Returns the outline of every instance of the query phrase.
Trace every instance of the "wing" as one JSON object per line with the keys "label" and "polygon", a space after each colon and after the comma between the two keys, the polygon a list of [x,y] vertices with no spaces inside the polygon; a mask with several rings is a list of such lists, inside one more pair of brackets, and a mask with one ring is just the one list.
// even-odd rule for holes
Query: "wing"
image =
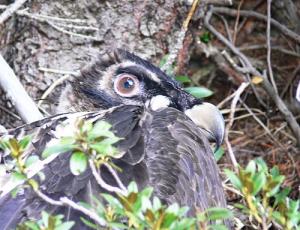
{"label": "wing", "polygon": [[[33,137],[33,142],[27,154],[36,155],[40,156],[47,145],[57,139],[72,128],[72,122],[80,118],[96,122],[103,119],[112,125],[112,129],[116,135],[123,138],[116,146],[123,156],[114,162],[118,166],[123,170],[119,175],[122,181],[127,184],[134,179],[142,188],[147,181],[147,177],[145,165],[141,162],[144,157],[144,140],[139,122],[140,117],[143,111],[140,107],[134,106],[119,106],[111,109],[99,112],[82,112],[78,113],[57,115],[31,124],[20,127],[9,132],[10,135],[21,137],[30,133]],[[67,196],[74,201],[82,201],[89,202],[92,196],[104,192],[95,181],[89,169],[77,176],[74,176],[69,169],[69,161],[71,156],[71,152],[67,152],[60,155],[51,162],[42,170],[45,175],[45,180],[40,182],[40,188],[45,194],[54,199],[58,199],[63,196]],[[16,224],[21,221],[23,217],[40,218],[40,214],[42,210],[55,214],[59,213],[64,215],[73,220],[79,220],[79,213],[64,207],[52,206],[37,197],[33,192],[28,190],[25,194],[13,199],[8,195],[0,199],[0,226],[7,226],[3,229],[10,229],[15,228]],[[104,168],[101,173],[104,180],[111,185],[115,185],[110,173]],[[87,227],[79,223],[74,229],[84,229]],[[37,181],[40,178],[36,177]]]}
{"label": "wing", "polygon": [[226,203],[217,165],[207,139],[202,132],[187,116],[175,109],[171,108],[167,108],[154,112],[147,112],[144,119],[144,130],[147,130],[145,141],[146,145],[146,157],[145,161],[147,166],[151,185],[155,188],[154,190],[157,196],[169,203],[177,202],[182,205],[192,207],[191,214],[196,209],[204,210],[209,207],[225,207]]}

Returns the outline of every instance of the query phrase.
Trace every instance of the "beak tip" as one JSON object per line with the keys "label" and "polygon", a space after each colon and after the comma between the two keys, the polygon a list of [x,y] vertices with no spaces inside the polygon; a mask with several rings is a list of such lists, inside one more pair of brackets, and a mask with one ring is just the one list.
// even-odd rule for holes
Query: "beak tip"
{"label": "beak tip", "polygon": [[186,115],[192,120],[193,120],[196,125],[204,130],[206,134],[209,134],[207,136],[210,141],[214,141],[216,144],[216,149],[218,149],[221,145],[223,141],[225,128],[225,123],[223,117],[221,113],[216,106],[213,105],[209,103],[204,103],[194,106],[190,109],[185,111]]}

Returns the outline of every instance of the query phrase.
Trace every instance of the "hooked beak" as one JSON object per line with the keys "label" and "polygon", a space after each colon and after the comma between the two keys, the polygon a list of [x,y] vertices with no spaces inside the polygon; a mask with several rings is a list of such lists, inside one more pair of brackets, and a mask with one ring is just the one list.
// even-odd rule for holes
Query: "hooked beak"
{"label": "hooked beak", "polygon": [[222,115],[216,106],[212,105],[213,104],[203,102],[202,104],[195,105],[190,109],[185,110],[185,114],[199,127],[203,130],[205,134],[209,141],[212,141],[216,143],[217,150],[219,148],[222,143],[224,137],[225,125],[224,120]]}

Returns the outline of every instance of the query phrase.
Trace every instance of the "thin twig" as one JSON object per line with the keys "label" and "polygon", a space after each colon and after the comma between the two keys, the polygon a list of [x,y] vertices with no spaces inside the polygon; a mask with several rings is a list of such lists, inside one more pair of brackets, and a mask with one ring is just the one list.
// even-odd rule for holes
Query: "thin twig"
{"label": "thin twig", "polygon": [[278,90],[274,78],[271,61],[271,36],[270,38],[271,24],[270,22],[271,18],[271,4],[272,0],[267,0],[267,39],[266,37],[267,43],[267,63],[269,76],[274,89],[277,94],[278,94]]}
{"label": "thin twig", "polygon": [[6,93],[14,105],[17,111],[24,121],[28,123],[38,120],[42,119],[44,117],[43,116],[38,109],[34,102],[29,96],[24,88],[14,73],[14,72],[9,66],[2,56],[0,54],[0,84],[3,89]]}
{"label": "thin twig", "polygon": [[69,206],[76,210],[81,212],[86,215],[92,219],[98,224],[103,227],[107,225],[106,224],[103,220],[102,221],[99,217],[96,213],[97,212],[93,212],[80,205],[79,205],[68,198],[66,197],[59,198],[61,199],[59,200],[64,204]]}
{"label": "thin twig", "polygon": [[58,69],[48,68],[43,67],[39,67],[39,69],[40,71],[53,73],[65,75],[69,75],[78,76],[80,72],[78,71],[70,71]]}
{"label": "thin twig", "polygon": [[107,168],[111,174],[112,174],[118,185],[123,191],[127,191],[126,187],[124,185],[116,172],[109,164],[105,163],[104,164]]}
{"label": "thin twig", "polygon": [[48,96],[57,86],[61,84],[66,80],[72,76],[70,75],[66,75],[62,77],[53,82],[49,87],[43,94],[41,97],[40,101],[38,103],[38,107],[40,107],[41,106],[43,102]]}
{"label": "thin twig", "polygon": [[48,24],[55,29],[60,32],[67,34],[71,36],[80,37],[80,38],[94,41],[100,41],[102,40],[98,38],[93,36],[85,35],[77,33],[72,32],[64,29],[58,26],[51,22],[47,21]]}
{"label": "thin twig", "polygon": [[[271,24],[277,28],[279,30],[285,35],[297,42],[300,43],[300,35],[289,29],[288,28],[277,21],[271,18],[270,20]],[[240,16],[247,17],[253,17],[259,20],[263,20],[261,21],[267,22],[267,18],[265,15],[252,11],[242,10],[239,12]],[[213,12],[225,14],[233,17],[237,17],[236,16],[238,12],[239,11],[225,7],[212,7]]]}
{"label": "thin twig", "polygon": [[66,197],[61,197],[59,201],[53,199],[48,196],[40,191],[41,190],[34,190],[37,195],[46,202],[52,205],[57,206],[65,206],[70,207],[84,214],[93,220],[98,224],[103,227],[107,225],[106,224],[95,212],[91,211],[80,205],[79,205],[73,201]]}
{"label": "thin twig", "polygon": [[[271,50],[278,51],[285,54],[299,58],[300,58],[300,54],[296,52],[294,52],[292,51],[279,46],[270,46]],[[255,44],[257,45],[252,45],[240,47],[238,49],[241,51],[253,50],[258,49],[266,49],[267,47],[267,45],[265,44]]]}
{"label": "thin twig", "polygon": [[300,145],[300,127],[296,119],[283,101],[280,97],[274,90],[271,84],[264,74],[262,74],[257,70],[255,69],[247,57],[237,48],[231,43],[209,23],[209,21],[212,15],[214,9],[212,6],[211,8],[207,13],[204,20],[204,23],[207,29],[209,30],[224,44],[236,55],[238,56],[246,67],[250,74],[254,76],[259,76],[263,78],[262,86],[275,103],[277,107],[284,116],[290,127],[298,142],[298,145]]}
{"label": "thin twig", "polygon": [[234,32],[232,37],[233,37],[232,43],[235,44],[236,42],[236,38],[238,31],[238,27],[240,16],[240,10],[242,5],[244,1],[245,0],[241,0],[238,6],[238,11],[234,27]]}
{"label": "thin twig", "polygon": [[251,110],[244,102],[240,100],[241,103],[245,108],[253,117],[257,122],[265,131],[271,138],[274,142],[275,143],[279,145],[283,150],[284,148],[284,147],[274,136],[266,125],[264,125],[264,124]]}
{"label": "thin twig", "polygon": [[0,15],[0,26],[11,16],[28,0],[16,0],[15,2],[8,6],[4,12]]}
{"label": "thin twig", "polygon": [[55,200],[51,198],[45,194],[43,193],[39,190],[34,190],[34,191],[37,195],[39,197],[46,202],[52,205],[57,206],[63,206],[63,203],[60,201]]}
{"label": "thin twig", "polygon": [[0,109],[4,111],[18,120],[22,120],[21,117],[14,113],[10,110],[1,105],[0,104]]}
{"label": "thin twig", "polygon": [[92,171],[92,173],[97,182],[101,187],[110,192],[113,192],[119,194],[126,195],[127,193],[127,191],[122,189],[123,188],[117,188],[119,187],[112,186],[108,184],[103,180],[101,176],[100,171],[97,171],[97,170],[94,163],[92,159],[89,159],[89,165]]}
{"label": "thin twig", "polygon": [[237,90],[235,95],[232,101],[231,106],[231,111],[229,117],[229,121],[226,127],[224,140],[227,146],[228,152],[232,163],[236,171],[237,169],[238,171],[238,164],[235,157],[232,147],[229,141],[229,130],[230,130],[232,126],[234,121],[234,117],[236,106],[242,92],[246,89],[249,84],[250,83],[242,83]]}

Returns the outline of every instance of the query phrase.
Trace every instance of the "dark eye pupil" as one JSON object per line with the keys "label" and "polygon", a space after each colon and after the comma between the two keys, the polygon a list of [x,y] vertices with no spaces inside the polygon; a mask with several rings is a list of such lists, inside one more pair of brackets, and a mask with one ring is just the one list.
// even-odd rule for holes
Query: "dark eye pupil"
{"label": "dark eye pupil", "polygon": [[123,84],[124,88],[129,89],[133,87],[134,85],[134,81],[132,79],[128,78],[127,80],[126,78],[126,82],[125,80]]}

